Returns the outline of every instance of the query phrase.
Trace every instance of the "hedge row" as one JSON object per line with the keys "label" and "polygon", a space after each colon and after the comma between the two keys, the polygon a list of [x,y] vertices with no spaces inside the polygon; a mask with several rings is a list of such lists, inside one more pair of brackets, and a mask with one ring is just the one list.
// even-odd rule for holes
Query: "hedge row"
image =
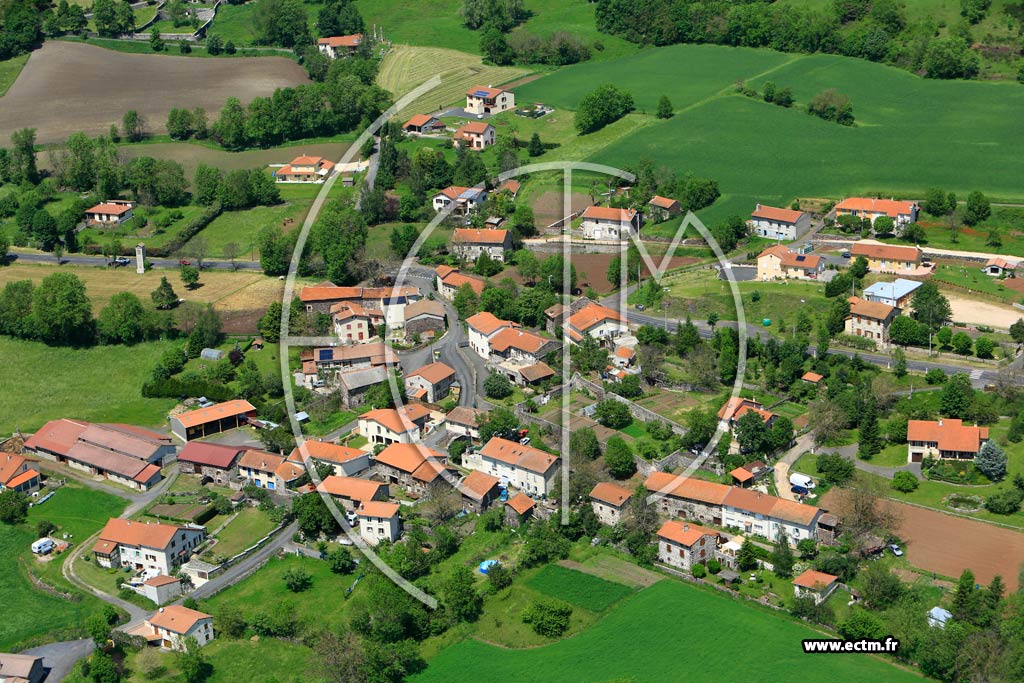
{"label": "hedge row", "polygon": [[148,398],[163,398],[198,397],[204,396],[212,401],[220,402],[236,398],[235,392],[227,386],[199,380],[191,381],[182,381],[173,377],[162,380],[145,382],[142,387],[142,396]]}
{"label": "hedge row", "polygon": [[222,213],[222,207],[219,201],[206,208],[199,216],[192,220],[173,238],[166,245],[147,249],[148,254],[155,257],[167,257],[179,251],[186,243],[207,226]]}

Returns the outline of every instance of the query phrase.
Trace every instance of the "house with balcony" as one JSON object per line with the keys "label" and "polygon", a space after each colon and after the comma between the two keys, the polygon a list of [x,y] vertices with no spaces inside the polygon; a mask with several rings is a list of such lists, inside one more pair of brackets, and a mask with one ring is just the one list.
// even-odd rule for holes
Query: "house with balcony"
{"label": "house with balcony", "polygon": [[515,108],[515,96],[513,92],[499,88],[480,86],[475,86],[466,92],[466,100],[465,111],[472,115],[486,115],[495,114]]}

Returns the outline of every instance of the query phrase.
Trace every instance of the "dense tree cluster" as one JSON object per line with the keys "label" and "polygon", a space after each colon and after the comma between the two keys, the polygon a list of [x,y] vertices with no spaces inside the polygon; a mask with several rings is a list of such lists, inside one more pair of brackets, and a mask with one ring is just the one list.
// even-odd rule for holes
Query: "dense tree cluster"
{"label": "dense tree cluster", "polygon": [[572,64],[588,60],[591,55],[589,46],[578,36],[569,32],[557,31],[545,36],[541,36],[521,31],[517,31],[506,38],[506,34],[497,28],[491,27],[483,32],[480,39],[480,49],[491,63],[501,66],[515,63],[532,64],[545,64],[555,66]]}
{"label": "dense tree cluster", "polygon": [[[979,59],[972,49],[970,31],[966,24],[942,38],[933,20],[908,21],[905,5],[894,0],[838,0],[833,3],[804,8],[760,2],[730,3],[712,0],[599,0],[595,15],[598,30],[643,44],[705,43],[752,47],[766,47],[785,52],[813,53],[818,52],[838,54],[886,63],[915,71],[925,71],[930,78],[969,78],[977,75]],[[988,0],[962,0],[972,8],[965,11],[965,18],[976,21],[979,13],[975,8]]]}
{"label": "dense tree cluster", "polygon": [[581,134],[592,133],[620,119],[634,109],[634,102],[632,96],[611,84],[605,84],[586,94],[581,100],[577,108],[574,121],[575,128]]}

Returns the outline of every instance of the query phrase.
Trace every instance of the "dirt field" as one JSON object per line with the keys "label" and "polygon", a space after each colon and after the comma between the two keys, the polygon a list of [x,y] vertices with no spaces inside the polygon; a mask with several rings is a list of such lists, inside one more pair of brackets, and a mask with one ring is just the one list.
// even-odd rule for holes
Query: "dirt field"
{"label": "dirt field", "polygon": [[660,574],[640,567],[624,560],[612,556],[602,555],[589,558],[583,563],[570,560],[562,560],[557,563],[564,567],[630,586],[634,588],[642,588],[652,585],[663,578]]}
{"label": "dirt field", "polygon": [[[144,156],[177,161],[184,166],[186,179],[191,180],[199,162],[225,170],[246,169],[290,162],[294,157],[306,154],[323,157],[334,161],[339,160],[350,145],[345,142],[296,145],[262,150],[252,150],[240,152],[230,152],[185,142],[172,142],[138,145],[125,145],[120,148],[121,154],[128,159]],[[41,168],[51,168],[49,154],[43,153],[39,155],[39,164]]]}
{"label": "dirt field", "polygon": [[996,328],[1007,330],[1015,322],[1022,317],[1021,311],[1011,307],[970,299],[963,298],[947,294],[952,310],[954,321],[986,325]]}
{"label": "dirt field", "polygon": [[[166,276],[179,297],[186,300],[212,304],[221,315],[224,331],[230,334],[247,334],[256,332],[256,322],[272,301],[281,299],[284,283],[274,278],[251,272],[203,271],[200,280],[201,286],[191,291],[185,288],[176,271],[164,269],[154,270],[138,276],[133,269],[113,269],[94,267],[75,267],[64,265],[61,270],[74,272],[84,283],[96,314],[106,305],[113,294],[124,291],[132,292],[146,303],[150,302],[150,294],[158,285],[162,276]],[[36,283],[57,270],[57,265],[32,265],[15,263],[0,269],[0,287],[11,281],[29,279]]]}
{"label": "dirt field", "polygon": [[[541,194],[533,203],[535,222],[543,234],[545,227],[564,217],[564,194],[559,191],[548,191]],[[574,211],[581,211],[591,204],[590,197],[583,193],[571,193],[571,205]],[[552,231],[557,234],[558,230]]]}
{"label": "dirt field", "polygon": [[[906,557],[914,567],[956,579],[967,568],[971,569],[979,583],[987,585],[996,574],[1000,575],[1010,591],[1017,590],[1018,572],[1024,562],[1024,534],[992,525],[900,503],[892,502],[901,520],[896,533],[906,541]],[[830,491],[821,503],[826,508],[834,507],[834,498]]]}
{"label": "dirt field", "polygon": [[167,113],[171,107],[204,107],[211,116],[221,108],[228,96],[238,97],[244,103],[259,95],[270,95],[276,88],[310,82],[299,64],[285,58],[194,59],[187,57],[123,53],[85,44],[48,40],[42,48],[33,52],[17,80],[0,101],[0,139],[7,141],[12,131],[25,127],[36,127],[38,143],[61,141],[78,130],[94,135],[108,132],[111,123],[120,123],[123,113],[129,109],[137,109],[147,121],[149,130],[163,133]]}

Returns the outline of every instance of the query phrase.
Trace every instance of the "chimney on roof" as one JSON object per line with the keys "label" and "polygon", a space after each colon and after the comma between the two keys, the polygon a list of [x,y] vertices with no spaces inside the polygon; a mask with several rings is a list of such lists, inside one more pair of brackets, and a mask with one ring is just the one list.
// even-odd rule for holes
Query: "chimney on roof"
{"label": "chimney on roof", "polygon": [[159,610],[160,613],[163,613],[164,612],[164,608],[162,607],[160,607]]}
{"label": "chimney on roof", "polygon": [[938,421],[938,426],[941,427],[942,427],[943,423],[943,421],[941,417],[940,417]]}
{"label": "chimney on roof", "polygon": [[688,532],[689,530],[689,526],[688,524],[684,524],[683,527],[684,532]]}

